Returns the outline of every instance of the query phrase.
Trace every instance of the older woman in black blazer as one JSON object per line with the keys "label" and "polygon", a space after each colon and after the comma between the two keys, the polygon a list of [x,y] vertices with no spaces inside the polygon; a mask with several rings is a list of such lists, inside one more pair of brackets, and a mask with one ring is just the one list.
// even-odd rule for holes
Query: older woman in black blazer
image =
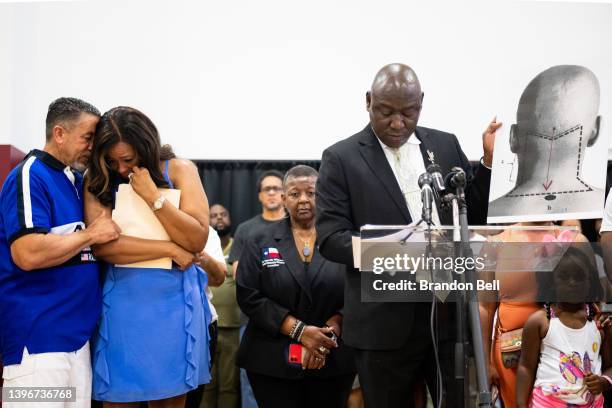
{"label": "older woman in black blazer", "polygon": [[344,288],[344,269],[341,265],[325,260],[317,250],[315,226],[315,185],[318,173],[312,167],[296,166],[287,172],[283,183],[284,201],[289,217],[252,235],[239,260],[237,275],[237,298],[241,309],[250,319],[239,349],[238,364],[246,370],[258,404],[263,408],[288,407],[344,407],[355,375],[355,368],[351,349],[341,342],[341,329]]}

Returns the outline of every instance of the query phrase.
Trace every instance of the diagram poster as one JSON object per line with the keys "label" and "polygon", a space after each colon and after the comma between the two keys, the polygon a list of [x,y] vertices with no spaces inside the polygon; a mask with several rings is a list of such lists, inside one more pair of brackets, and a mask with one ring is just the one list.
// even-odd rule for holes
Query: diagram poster
{"label": "diagram poster", "polygon": [[562,65],[549,68],[539,73],[534,73],[534,77],[526,86],[517,102],[516,111],[498,119],[504,124],[496,136],[488,213],[488,223],[501,223],[574,219],[601,218],[603,213],[605,184],[609,140],[604,126],[606,119],[600,112],[601,88],[596,74],[584,66]]}

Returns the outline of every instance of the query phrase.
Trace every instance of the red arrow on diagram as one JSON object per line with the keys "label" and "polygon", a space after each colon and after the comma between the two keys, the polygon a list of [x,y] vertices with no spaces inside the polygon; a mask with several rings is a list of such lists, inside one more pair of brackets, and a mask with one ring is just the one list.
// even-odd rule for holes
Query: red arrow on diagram
{"label": "red arrow on diagram", "polygon": [[553,146],[553,142],[555,130],[553,126],[553,131],[551,136],[549,152],[549,156],[547,169],[547,173],[546,182],[542,184],[545,190],[548,191],[553,181],[554,180],[550,180],[550,167],[552,155]]}

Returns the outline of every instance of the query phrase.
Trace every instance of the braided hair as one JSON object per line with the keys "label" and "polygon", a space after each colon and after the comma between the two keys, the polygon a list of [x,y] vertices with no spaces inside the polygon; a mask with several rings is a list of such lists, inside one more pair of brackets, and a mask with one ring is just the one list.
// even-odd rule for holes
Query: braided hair
{"label": "braided hair", "polygon": [[[596,313],[596,308],[594,303],[593,302],[589,302],[585,304],[585,305],[587,313],[587,320],[592,322],[594,318]],[[546,312],[547,319],[550,320],[552,316],[551,302],[545,302],[544,305]]]}

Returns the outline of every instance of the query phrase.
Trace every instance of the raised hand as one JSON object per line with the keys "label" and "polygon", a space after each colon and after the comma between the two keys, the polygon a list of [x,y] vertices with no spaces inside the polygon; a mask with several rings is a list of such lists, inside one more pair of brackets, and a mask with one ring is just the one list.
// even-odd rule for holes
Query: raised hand
{"label": "raised hand", "polygon": [[153,181],[148,170],[145,168],[134,166],[132,169],[132,173],[129,175],[130,183],[135,192],[150,206],[158,199],[160,194],[157,187]]}
{"label": "raised hand", "polygon": [[488,167],[492,166],[494,144],[495,142],[495,134],[498,129],[502,126],[502,123],[497,121],[495,116],[483,133],[482,140],[483,138],[483,150],[484,154],[483,159],[484,164]]}

